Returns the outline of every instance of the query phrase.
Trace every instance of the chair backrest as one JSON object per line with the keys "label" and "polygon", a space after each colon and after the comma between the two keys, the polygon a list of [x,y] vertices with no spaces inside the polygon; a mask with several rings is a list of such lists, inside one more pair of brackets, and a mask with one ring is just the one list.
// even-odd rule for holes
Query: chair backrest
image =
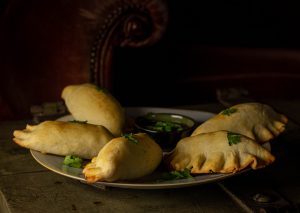
{"label": "chair backrest", "polygon": [[60,100],[61,91],[66,85],[90,82],[109,89],[113,88],[113,61],[115,47],[128,47],[132,48],[150,45],[159,40],[166,28],[168,17],[168,10],[164,1],[156,0],[93,0],[89,1],[79,0],[69,1],[65,0],[25,1],[10,0],[1,6],[1,19],[0,26],[2,31],[0,35],[0,42],[1,46],[0,57],[1,78],[0,83],[2,102],[10,108],[16,118],[30,117],[30,105]]}
{"label": "chair backrest", "polygon": [[31,105],[60,100],[61,90],[67,85],[88,82],[92,82],[111,91],[123,105],[172,106],[217,101],[218,96],[230,96],[230,91],[235,91],[241,95],[249,95],[255,99],[266,98],[293,98],[298,97],[300,75],[299,40],[300,33],[296,31],[294,26],[300,18],[299,12],[293,10],[292,5],[285,4],[285,10],[279,5],[274,4],[271,10],[267,2],[254,3],[250,5],[246,2],[241,3],[217,1],[197,1],[191,2],[156,0],[47,0],[41,1],[9,0],[1,5],[0,64],[1,73],[0,84],[0,105],[17,117],[29,116],[29,109]]}
{"label": "chair backrest", "polygon": [[[270,3],[262,1],[254,2],[242,1],[238,2],[232,1],[220,1],[195,1],[191,2],[173,1],[168,1],[169,15],[169,23],[164,37],[152,47],[144,47],[136,51],[131,51],[128,55],[128,50],[120,49],[115,60],[118,86],[115,93],[121,98],[123,104],[144,105],[169,105],[174,106],[213,101],[218,101],[219,96],[234,96],[239,94],[247,99],[263,100],[270,99],[290,99],[299,98],[300,82],[300,29],[295,27],[300,20],[300,14],[295,9],[297,4],[285,2],[268,4]],[[137,94],[136,89],[143,91],[142,95]]]}

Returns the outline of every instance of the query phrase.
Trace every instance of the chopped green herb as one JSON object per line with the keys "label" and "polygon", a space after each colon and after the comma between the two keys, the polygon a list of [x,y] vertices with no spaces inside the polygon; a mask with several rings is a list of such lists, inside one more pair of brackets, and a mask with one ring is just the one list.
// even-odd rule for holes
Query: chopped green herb
{"label": "chopped green herb", "polygon": [[77,168],[81,168],[83,160],[80,158],[75,156],[69,155],[67,155],[64,159],[63,164],[71,167]]}
{"label": "chopped green herb", "polygon": [[236,108],[229,108],[224,110],[220,113],[223,115],[225,115],[229,116],[234,113],[238,111],[237,110]]}
{"label": "chopped green herb", "polygon": [[186,168],[182,171],[172,171],[168,173],[163,173],[163,177],[161,177],[165,180],[175,180],[182,179],[193,178],[193,176],[191,176],[190,171],[190,170]]}
{"label": "chopped green herb", "polygon": [[230,146],[234,144],[236,144],[240,142],[241,142],[241,135],[236,133],[228,132],[227,135],[228,142]]}
{"label": "chopped green herb", "polygon": [[75,120],[71,120],[73,121],[68,121],[72,123],[77,123],[86,124],[87,122],[88,121],[83,121]]}
{"label": "chopped green herb", "polygon": [[134,137],[133,133],[124,133],[126,134],[122,134],[122,137],[126,138],[127,140],[133,143],[137,144],[139,141]]}
{"label": "chopped green herb", "polygon": [[179,124],[171,122],[165,121],[158,121],[153,124],[155,125],[147,126],[147,128],[151,128],[150,129],[162,132],[170,132],[176,130],[174,131],[179,131],[183,130],[183,127]]}

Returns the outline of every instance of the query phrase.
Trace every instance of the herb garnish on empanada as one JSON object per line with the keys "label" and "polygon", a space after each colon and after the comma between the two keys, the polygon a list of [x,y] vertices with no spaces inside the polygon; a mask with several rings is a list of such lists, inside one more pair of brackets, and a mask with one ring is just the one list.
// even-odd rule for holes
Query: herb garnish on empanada
{"label": "herb garnish on empanada", "polygon": [[221,130],[226,130],[232,132],[241,134],[249,137],[255,140],[260,143],[266,142],[272,139],[277,136],[285,130],[285,126],[288,121],[287,117],[274,111],[270,106],[264,104],[258,103],[246,103],[233,106],[228,109],[224,110],[215,116],[206,121],[196,128],[192,134],[194,136],[203,133],[213,132]]}
{"label": "herb garnish on empanada", "polygon": [[121,137],[115,138],[106,144],[100,151],[97,157],[92,159],[91,163],[87,164],[83,171],[84,174],[87,181],[91,183],[98,181],[105,181],[112,182],[118,180],[125,180],[136,179],[142,177],[151,173],[155,170],[160,163],[162,158],[162,151],[158,144],[154,141],[151,137],[144,133],[125,135]]}
{"label": "herb garnish on empanada", "polygon": [[239,135],[238,140],[235,140],[235,143],[230,143],[230,137],[227,136],[232,133],[225,131],[216,131],[218,132],[205,133],[181,139],[174,150],[164,159],[170,170],[183,171],[186,169],[190,169],[192,174],[209,173],[213,172],[220,173],[230,173],[239,171],[249,166],[253,169],[261,168],[273,162],[275,158],[270,152],[252,139],[242,135]]}

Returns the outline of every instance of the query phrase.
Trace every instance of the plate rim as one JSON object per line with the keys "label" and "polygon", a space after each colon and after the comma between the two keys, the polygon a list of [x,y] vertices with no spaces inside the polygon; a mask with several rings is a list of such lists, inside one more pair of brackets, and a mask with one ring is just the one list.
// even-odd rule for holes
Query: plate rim
{"label": "plate rim", "polygon": [[[205,184],[217,181],[237,175],[249,170],[249,169],[242,170],[234,173],[226,173],[204,174],[200,174],[196,176],[192,179],[184,179],[167,181],[155,183],[150,182],[148,183],[121,182],[110,182],[98,181],[91,184],[87,183],[82,173],[82,169],[72,168],[81,171],[81,176],[77,176],[70,174],[64,172],[51,167],[40,159],[39,155],[54,156],[62,159],[63,162],[64,157],[56,155],[48,154],[44,154],[38,151],[30,149],[30,152],[33,158],[41,165],[51,171],[58,174],[74,179],[79,180],[80,182],[88,184],[97,187],[101,187],[106,186],[111,187],[133,189],[156,189],[179,188],[188,187],[198,185]],[[126,107],[125,110],[127,112],[131,110],[144,110],[148,111],[151,109],[157,111],[180,112],[181,114],[188,113],[197,113],[202,114],[202,117],[211,117],[217,114],[214,113],[200,110],[194,110],[178,108],[149,107]],[[55,120],[59,120],[63,121],[68,118],[72,118],[72,115],[64,115]],[[210,175],[210,178],[206,180],[201,179],[197,181],[197,177],[203,176],[207,176]],[[197,121],[200,119],[193,118]]]}
{"label": "plate rim", "polygon": [[[57,174],[74,179],[78,180],[83,183],[95,186],[105,186],[121,188],[138,189],[157,189],[178,188],[189,187],[191,186],[205,184],[212,182],[218,181],[232,176],[235,176],[242,173],[246,171],[248,171],[248,169],[239,171],[235,173],[230,173],[224,174],[218,173],[214,174],[210,174],[212,176],[208,179],[204,180],[198,180],[197,177],[203,176],[207,176],[208,174],[202,174],[195,176],[192,182],[192,179],[185,179],[165,181],[156,183],[145,183],[123,182],[110,182],[98,181],[94,183],[87,183],[87,182],[83,177],[71,175],[58,170],[54,169],[43,162],[39,159],[38,155],[52,155],[50,154],[44,154],[34,150],[30,150],[30,152],[34,159],[41,165],[47,169]],[[63,162],[63,157],[59,156],[56,157],[60,157]],[[83,170],[81,169],[77,169],[81,171]]]}

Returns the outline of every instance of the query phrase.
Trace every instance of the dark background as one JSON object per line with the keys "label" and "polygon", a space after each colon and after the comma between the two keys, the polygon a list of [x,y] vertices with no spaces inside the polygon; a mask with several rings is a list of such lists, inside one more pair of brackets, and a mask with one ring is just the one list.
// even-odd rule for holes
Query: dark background
{"label": "dark background", "polygon": [[[247,90],[249,95],[256,99],[265,98],[295,98],[299,97],[297,90],[299,79],[299,41],[300,35],[299,26],[300,16],[295,2],[289,1],[205,1],[191,2],[169,1],[170,21],[167,32],[163,39],[153,47],[143,48],[138,52],[132,51],[127,55],[124,49],[121,50],[116,64],[119,77],[120,86],[116,88],[116,92],[125,103],[139,104],[139,100],[132,96],[135,92],[136,87],[144,88],[145,96],[143,102],[149,105],[162,104],[172,105],[196,103],[216,100],[216,89],[220,89],[233,87]],[[122,99],[124,88],[128,89],[128,96]],[[131,75],[131,82],[121,81]]]}
{"label": "dark background", "polygon": [[[114,74],[114,86],[111,91],[124,106],[174,106],[217,101],[216,91],[220,89],[235,88],[247,91],[248,95],[257,100],[268,98],[283,99],[294,99],[299,98],[300,62],[300,32],[299,28],[300,18],[299,8],[295,1],[216,1],[168,1],[170,19],[166,33],[160,41],[152,46],[135,49],[125,48],[116,48],[113,66]],[[89,80],[89,46],[93,36],[84,37],[80,30],[85,29],[87,23],[81,23],[78,14],[78,7],[92,7],[86,2],[81,0],[71,1],[45,1],[41,2],[34,0],[25,1],[1,0],[0,5],[1,20],[0,37],[0,68],[1,72],[0,89],[0,119],[13,119],[29,117],[29,109],[31,105],[60,100],[60,94],[63,87],[69,84],[83,83]],[[77,26],[80,21],[81,29]]]}

